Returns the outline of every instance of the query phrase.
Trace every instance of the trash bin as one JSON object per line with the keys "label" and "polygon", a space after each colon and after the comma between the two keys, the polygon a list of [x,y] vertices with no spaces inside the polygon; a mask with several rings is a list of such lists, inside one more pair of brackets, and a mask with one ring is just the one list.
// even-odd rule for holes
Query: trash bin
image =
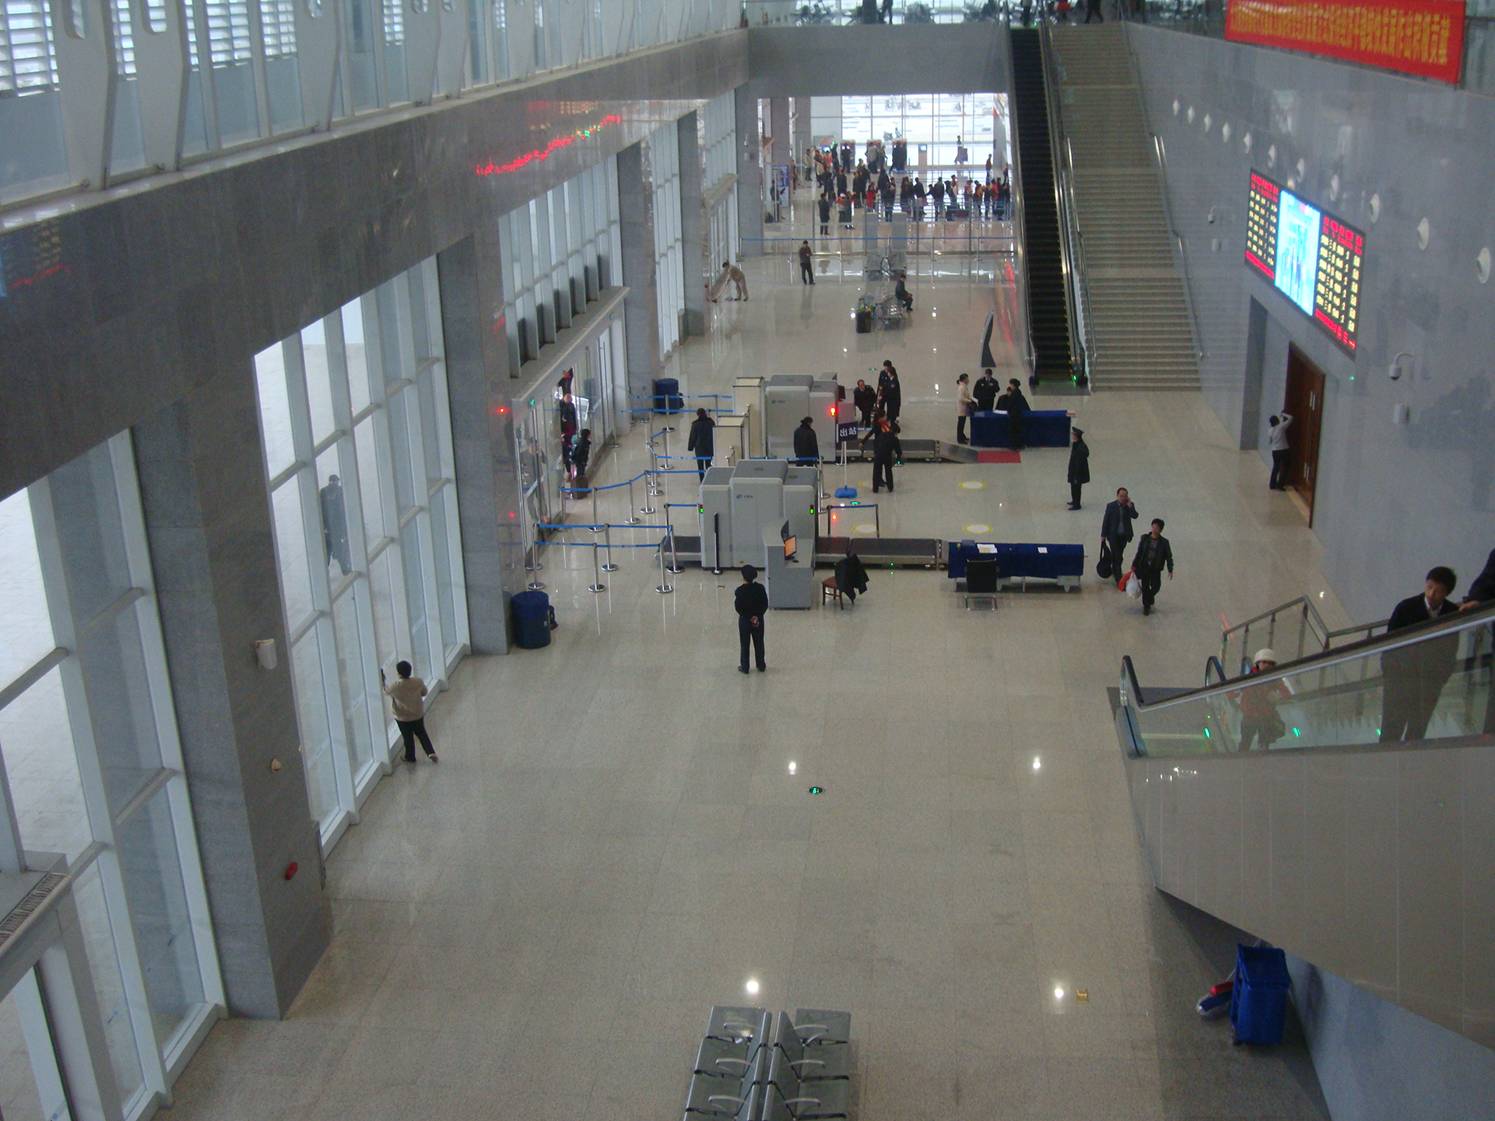
{"label": "trash bin", "polygon": [[516,644],[521,648],[532,649],[544,647],[550,643],[549,613],[550,609],[548,594],[537,590],[530,590],[514,594],[511,600]]}
{"label": "trash bin", "polygon": [[679,395],[679,383],[677,378],[656,378],[653,382],[653,404],[656,412],[662,412],[683,407],[683,400]]}
{"label": "trash bin", "polygon": [[872,330],[872,323],[873,317],[872,312],[868,309],[858,308],[855,314],[855,327],[856,333],[870,333]]}
{"label": "trash bin", "polygon": [[1286,965],[1284,951],[1278,948],[1239,945],[1230,1009],[1230,1018],[1237,1043],[1272,1045],[1280,1043],[1283,1034],[1287,1001],[1291,984]]}

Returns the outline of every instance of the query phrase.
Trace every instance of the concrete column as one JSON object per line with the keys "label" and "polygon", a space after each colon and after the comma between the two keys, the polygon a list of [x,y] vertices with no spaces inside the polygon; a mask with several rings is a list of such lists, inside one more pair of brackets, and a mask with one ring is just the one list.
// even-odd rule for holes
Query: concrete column
{"label": "concrete column", "polygon": [[437,255],[456,477],[471,646],[475,654],[508,652],[508,598],[524,586],[524,528],[520,515],[521,501],[506,331],[501,248],[496,223],[484,223],[472,235]]}
{"label": "concrete column", "polygon": [[662,368],[661,344],[658,323],[657,265],[654,232],[654,183],[646,141],[625,148],[617,157],[619,206],[621,217],[622,282],[630,289],[624,301],[628,385],[631,396],[652,393],[652,380]]}
{"label": "concrete column", "polygon": [[[141,494],[189,790],[221,971],[231,1012],[245,1017],[275,1018],[284,1014],[329,942],[318,829],[309,807],[299,736],[261,448],[253,366],[247,359],[241,367],[208,376],[195,390],[133,429]],[[273,638],[279,655],[277,669],[265,671],[256,661],[253,642]]]}
{"label": "concrete column", "polygon": [[772,142],[771,147],[771,163],[775,165],[787,165],[792,161],[793,141],[791,126],[790,99],[786,97],[776,97],[771,99],[769,105],[768,126]]}
{"label": "concrete column", "polygon": [[799,97],[793,99],[793,109],[791,130],[792,138],[793,158],[798,162],[803,163],[804,154],[813,142],[811,107],[811,97]]}
{"label": "concrete column", "polygon": [[707,262],[707,221],[704,196],[704,149],[700,139],[701,119],[699,113],[693,112],[681,117],[677,125],[680,168],[682,255],[685,306],[683,335],[704,335],[706,327],[706,279],[713,266],[719,267],[719,262]]}
{"label": "concrete column", "polygon": [[747,86],[734,90],[735,127],[737,139],[737,158],[739,233],[743,255],[762,255],[764,251],[764,183],[760,157],[759,127],[757,117],[757,99],[749,95]]}

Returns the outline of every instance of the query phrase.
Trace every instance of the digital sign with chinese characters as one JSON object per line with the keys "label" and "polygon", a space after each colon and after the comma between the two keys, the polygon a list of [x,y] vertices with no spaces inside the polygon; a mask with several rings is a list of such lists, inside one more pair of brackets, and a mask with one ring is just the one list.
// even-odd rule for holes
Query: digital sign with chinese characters
{"label": "digital sign with chinese characters", "polygon": [[1365,243],[1364,233],[1253,170],[1250,177],[1244,262],[1262,275],[1351,354],[1357,350],[1359,306]]}
{"label": "digital sign with chinese characters", "polygon": [[1226,39],[1322,55],[1459,85],[1464,51],[1466,0],[1231,0],[1226,7]]}

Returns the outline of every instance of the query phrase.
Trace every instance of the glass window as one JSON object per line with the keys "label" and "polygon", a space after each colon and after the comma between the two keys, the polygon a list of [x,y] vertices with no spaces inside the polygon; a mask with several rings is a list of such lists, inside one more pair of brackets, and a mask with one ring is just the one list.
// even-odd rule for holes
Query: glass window
{"label": "glass window", "polygon": [[347,730],[346,738],[351,755],[354,779],[360,779],[375,759],[370,720],[371,709],[382,703],[382,698],[368,696],[365,685],[368,662],[364,654],[358,619],[360,602],[365,593],[363,580],[357,580],[334,602],[333,611],[340,688],[342,692]]}
{"label": "glass window", "polygon": [[301,331],[301,345],[309,403],[312,441],[319,445],[335,428],[328,346],[323,321],[316,320]]}
{"label": "glass window", "polygon": [[283,348],[280,343],[257,354],[255,361],[263,444],[268,477],[274,478],[290,467],[295,457],[292,435]]}
{"label": "glass window", "polygon": [[63,687],[62,668],[56,666],[0,711],[0,742],[22,844],[29,850],[56,852],[75,858],[93,840]]}
{"label": "glass window", "polygon": [[163,789],[157,793],[119,829],[115,843],[128,899],[130,915],[157,1043],[163,1047],[204,1001],[200,967],[191,930],[191,921],[169,800],[170,791]]}
{"label": "glass window", "polygon": [[363,326],[363,317],[359,300],[354,300],[340,309],[352,411],[355,415],[363,411],[372,401],[368,358]]}
{"label": "glass window", "polygon": [[355,427],[355,442],[366,539],[371,549],[383,538],[390,535],[384,524],[382,509],[382,477],[376,452],[375,418],[369,417]]}
{"label": "glass window", "polygon": [[302,743],[303,758],[312,813],[325,829],[336,815],[338,801],[318,636],[318,628],[314,626],[294,645],[292,653],[292,671]]}
{"label": "glass window", "polygon": [[282,483],[272,494],[273,520],[286,625],[288,630],[295,630],[312,612],[312,602],[305,527],[303,523],[299,481],[294,477]]}
{"label": "glass window", "polygon": [[425,587],[420,552],[420,518],[408,522],[401,530],[400,539],[411,650],[408,656],[416,669],[416,674],[429,681],[434,678],[430,658],[430,638]]}
{"label": "glass window", "polygon": [[112,923],[106,901],[100,865],[96,863],[82,873],[74,888],[73,894],[98,1008],[102,1019],[109,1060],[122,1100],[127,1102],[144,1088],[144,1079],[130,1015]]}
{"label": "glass window", "polygon": [[9,682],[52,650],[56,645],[44,587],[30,501],[27,490],[21,490],[0,501],[0,571],[6,573],[4,599],[7,618],[5,641],[0,643],[0,683]]}
{"label": "glass window", "polygon": [[86,633],[80,641],[79,654],[93,719],[94,738],[109,806],[117,814],[162,766],[162,755],[139,618],[140,603],[135,603]]}

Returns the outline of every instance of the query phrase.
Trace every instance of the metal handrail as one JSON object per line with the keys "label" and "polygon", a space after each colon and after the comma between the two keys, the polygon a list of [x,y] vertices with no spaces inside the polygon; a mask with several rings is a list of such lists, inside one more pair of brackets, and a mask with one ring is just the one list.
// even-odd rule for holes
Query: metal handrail
{"label": "metal handrail", "polygon": [[1077,357],[1084,363],[1085,349],[1077,329],[1077,319],[1073,289],[1074,269],[1069,234],[1074,225],[1064,187],[1064,172],[1058,149],[1058,139],[1063,135],[1059,115],[1059,92],[1050,65],[1052,54],[1051,34],[1046,21],[1040,21],[1038,27],[1050,145],[1051,172],[1053,176],[1056,213],[1059,225],[1059,241],[1069,340],[1072,360]]}
{"label": "metal handrail", "polygon": [[1222,631],[1221,648],[1221,662],[1227,657],[1230,642],[1237,633],[1246,634],[1256,625],[1265,621],[1270,621],[1274,629],[1277,618],[1284,613],[1294,610],[1301,611],[1306,624],[1310,625],[1324,650],[1329,649],[1335,640],[1346,636],[1364,633],[1368,638],[1372,631],[1385,628],[1387,619],[1335,629],[1330,629],[1308,596],[1299,596]]}
{"label": "metal handrail", "polygon": [[[1025,208],[1023,204],[1021,145],[1013,130],[1011,137],[1012,160],[1010,182],[1010,203],[1014,234],[1014,256],[1016,260],[1016,285],[1021,306],[1023,333],[1023,350],[1028,377],[1036,376],[1036,356],[1032,341],[1032,324],[1027,273],[1027,249],[1025,236],[1021,236],[1025,229]],[[1011,44],[1011,24],[1002,24],[999,33],[1006,75],[1011,84],[1013,71]],[[1011,122],[1016,118],[1009,114],[1009,131],[1013,129]]]}
{"label": "metal handrail", "polygon": [[1454,614],[1432,624],[1399,630],[1310,656],[1279,666],[1273,670],[1247,675],[1172,696],[1149,705],[1145,700],[1130,655],[1123,655],[1122,668],[1125,679],[1130,685],[1135,707],[1140,711],[1153,712],[1185,704],[1210,700],[1239,689],[1243,680],[1254,686],[1298,675],[1308,669],[1322,670],[1466,630],[1475,630],[1495,620],[1495,603],[1475,610]]}

